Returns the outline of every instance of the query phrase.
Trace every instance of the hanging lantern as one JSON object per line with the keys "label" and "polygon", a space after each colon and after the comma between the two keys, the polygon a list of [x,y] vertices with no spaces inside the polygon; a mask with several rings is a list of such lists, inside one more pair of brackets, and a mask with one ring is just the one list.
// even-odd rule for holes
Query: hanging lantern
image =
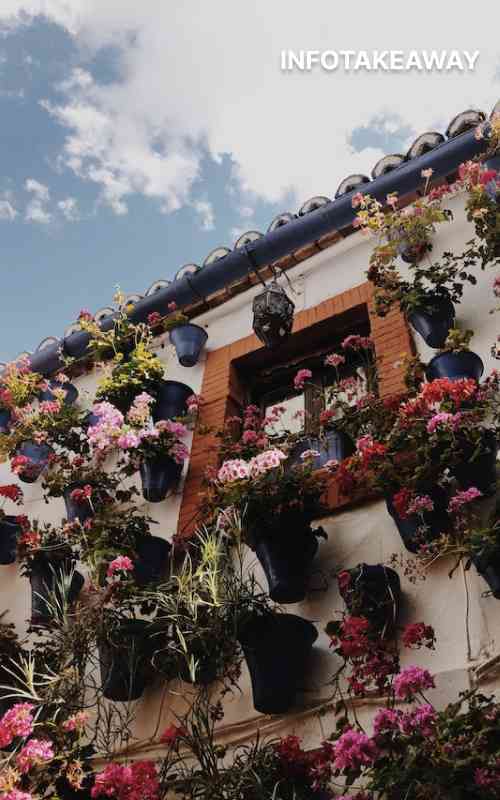
{"label": "hanging lantern", "polygon": [[273,282],[265,287],[263,291],[254,298],[253,305],[253,330],[266,347],[274,348],[280,345],[291,333],[293,322],[294,303],[290,300],[283,289],[277,282]]}

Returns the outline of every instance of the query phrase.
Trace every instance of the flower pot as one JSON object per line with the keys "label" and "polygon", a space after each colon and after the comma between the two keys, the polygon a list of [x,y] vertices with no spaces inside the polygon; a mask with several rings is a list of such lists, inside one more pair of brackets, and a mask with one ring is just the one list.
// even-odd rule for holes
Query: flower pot
{"label": "flower pot", "polygon": [[453,326],[455,317],[455,310],[453,304],[449,298],[439,296],[429,299],[430,307],[423,307],[415,310],[408,315],[408,319],[413,328],[418,332],[428,346],[437,349],[443,346],[450,330]]}
{"label": "flower pot", "polygon": [[[381,564],[371,565],[362,563],[353,569],[342,572],[337,575],[340,593],[350,614],[367,618],[374,629],[381,633],[388,635],[394,632],[401,604],[401,590],[399,576],[395,571]],[[350,577],[347,583],[346,574]]]}
{"label": "flower pot", "polygon": [[12,416],[10,409],[0,409],[0,434],[8,433],[9,428]]}
{"label": "flower pot", "polygon": [[198,361],[200,353],[208,338],[208,335],[204,328],[191,323],[186,323],[173,328],[170,332],[170,341],[174,345],[179,363],[184,367],[193,367]]}
{"label": "flower pot", "polygon": [[174,459],[169,456],[155,458],[145,458],[141,463],[140,468],[140,472],[142,483],[143,497],[149,502],[157,503],[165,499],[169,490],[178,483],[182,470],[182,464],[177,463]]}
{"label": "flower pot", "polygon": [[21,527],[17,521],[17,517],[6,515],[0,518],[0,565],[6,565],[15,563],[17,552],[17,544],[18,538],[21,532]]}
{"label": "flower pot", "polygon": [[[421,545],[436,538],[450,527],[450,520],[446,510],[447,506],[447,499],[445,493],[441,490],[435,489],[425,493],[430,496],[434,504],[433,512],[426,511],[421,515],[412,515],[404,519],[400,517],[395,508],[390,497],[386,497],[386,503],[387,509],[395,524],[406,548],[409,552],[418,553]],[[428,527],[424,539],[419,535],[419,529],[423,523]]]}
{"label": "flower pot", "polygon": [[187,399],[193,394],[193,390],[187,385],[177,381],[166,380],[159,383],[156,395],[156,401],[153,407],[152,412],[153,419],[156,423],[161,420],[171,419],[176,417],[183,416],[187,413]]}
{"label": "flower pot", "polygon": [[63,340],[63,351],[65,355],[74,358],[83,358],[90,355],[88,348],[90,340],[89,334],[84,331],[80,331],[76,330]]}
{"label": "flower pot", "polygon": [[47,466],[49,457],[52,452],[52,448],[46,444],[37,444],[31,441],[26,441],[21,444],[16,452],[16,455],[23,456],[29,459],[30,463],[18,473],[21,481],[25,483],[35,483]]}
{"label": "flower pot", "polygon": [[484,371],[484,365],[481,359],[476,353],[467,350],[458,352],[444,352],[439,354],[432,358],[425,370],[426,378],[429,382],[438,378],[449,378],[450,380],[471,379],[479,381]]}
{"label": "flower pot", "polygon": [[121,623],[113,633],[111,639],[100,638],[98,644],[102,690],[104,697],[110,700],[126,702],[137,699],[141,696],[146,685],[146,672],[149,660],[149,649],[148,622],[141,620],[128,620]]}
{"label": "flower pot", "polygon": [[293,527],[289,521],[283,521],[283,527],[268,534],[262,534],[256,537],[255,552],[266,576],[270,598],[276,602],[286,604],[299,602],[305,599],[307,588],[307,581],[309,569],[318,549],[318,542],[310,526],[299,519]]}
{"label": "flower pot", "polygon": [[500,556],[489,558],[480,555],[472,558],[472,561],[477,571],[486,582],[487,583],[492,594],[496,599],[500,599]]}
{"label": "flower pot", "polygon": [[301,454],[308,450],[315,450],[321,454],[313,460],[313,465],[315,469],[320,469],[329,461],[334,460],[339,462],[347,458],[355,452],[355,446],[351,439],[343,430],[334,430],[327,431],[324,437],[307,437],[301,440],[296,446],[293,451],[289,461],[290,466],[301,462]]}
{"label": "flower pot", "polygon": [[269,714],[280,714],[288,711],[294,702],[295,696],[305,673],[312,647],[318,635],[313,624],[297,616],[288,614],[270,614],[251,618],[241,626],[238,637],[242,647],[250,674],[254,707],[259,712]]}
{"label": "flower pot", "polygon": [[486,161],[485,163],[485,167],[489,170],[495,170],[500,173],[500,155],[496,155]]}
{"label": "flower pot", "polygon": [[165,572],[171,550],[171,546],[169,542],[159,537],[153,536],[145,536],[138,539],[136,546],[137,557],[134,568],[134,575],[136,583],[140,586],[144,586],[150,583],[159,582],[162,578]]}
{"label": "flower pot", "polygon": [[189,653],[194,656],[196,663],[195,679],[193,679],[187,663],[184,658],[179,672],[179,676],[182,681],[195,686],[208,686],[216,681],[218,677],[217,664],[205,653],[201,647],[197,653],[197,649],[190,645]]}
{"label": "flower pot", "polygon": [[465,490],[473,486],[477,488],[484,494],[490,494],[496,490],[497,468],[497,455],[498,447],[495,432],[491,430],[485,430],[482,436],[481,451],[477,457],[471,460],[476,449],[472,443],[468,442],[464,444],[462,461],[450,469],[461,489]]}
{"label": "flower pot", "polygon": [[417,245],[406,245],[402,242],[398,247],[398,251],[401,258],[406,264],[416,264],[420,262],[425,254],[429,249],[427,244]]}
{"label": "flower pot", "polygon": [[79,395],[78,389],[74,385],[69,382],[63,382],[52,380],[48,382],[48,388],[45,390],[40,392],[38,396],[41,402],[48,401],[55,401],[57,396],[53,393],[55,389],[63,389],[66,393],[63,401],[65,405],[72,405],[77,399]]}
{"label": "flower pot", "polygon": [[[71,559],[52,559],[46,554],[40,554],[33,563],[29,578],[31,586],[31,624],[43,625],[50,623],[54,616],[51,612],[51,606],[60,604],[64,599],[61,590],[61,581],[70,574],[72,563]],[[84,584],[84,577],[77,571],[73,571],[71,583],[67,592],[67,601],[70,605],[76,600]]]}
{"label": "flower pot", "polygon": [[70,484],[65,488],[63,494],[66,510],[66,516],[69,523],[78,520],[82,526],[90,518],[94,515],[95,509],[93,506],[92,500],[84,499],[83,502],[78,502],[71,497],[72,492],[76,489],[83,489],[87,484],[83,481],[77,481]]}

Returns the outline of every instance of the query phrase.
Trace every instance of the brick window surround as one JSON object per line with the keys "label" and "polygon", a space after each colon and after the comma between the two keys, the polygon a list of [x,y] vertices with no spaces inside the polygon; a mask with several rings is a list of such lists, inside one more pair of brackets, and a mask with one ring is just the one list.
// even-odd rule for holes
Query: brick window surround
{"label": "brick window surround", "polygon": [[[371,331],[378,363],[379,395],[384,397],[404,390],[404,365],[400,363],[403,356],[414,354],[413,342],[406,320],[399,310],[392,309],[383,319],[374,314],[372,285],[367,282],[325,300],[314,307],[298,312],[295,316],[292,335],[333,317],[364,307],[368,309]],[[226,417],[239,414],[245,402],[244,390],[240,383],[235,363],[239,359],[263,347],[262,343],[252,334],[208,353],[201,390],[203,401],[200,413],[200,423],[211,428],[222,429]],[[180,511],[178,529],[179,535],[190,535],[197,523],[197,509],[206,466],[214,463],[217,441],[212,435],[201,435],[195,431]],[[330,512],[351,502],[339,493],[335,480],[332,476],[328,485],[326,505]]]}

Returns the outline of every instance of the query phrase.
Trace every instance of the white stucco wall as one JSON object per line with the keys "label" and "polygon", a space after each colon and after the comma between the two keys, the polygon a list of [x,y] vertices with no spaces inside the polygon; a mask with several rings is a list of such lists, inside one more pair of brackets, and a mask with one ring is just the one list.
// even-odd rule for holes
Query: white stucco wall
{"label": "white stucco wall", "polygon": [[[334,727],[328,717],[320,718],[315,709],[330,696],[328,681],[335,668],[327,638],[321,631],[334,612],[343,608],[333,576],[339,569],[353,567],[360,562],[374,563],[386,561],[392,553],[405,553],[397,531],[382,502],[370,502],[335,514],[322,522],[329,535],[328,543],[321,543],[314,567],[328,580],[327,591],[312,591],[304,603],[285,609],[314,621],[320,633],[303,692],[298,699],[296,712],[277,719],[263,718],[253,710],[246,668],[242,675],[241,692],[225,697],[226,716],[222,724],[230,740],[240,740],[251,734],[257,725],[270,732],[294,732],[304,736],[306,744],[314,746]],[[480,595],[488,588],[473,568],[466,573],[459,568],[449,580],[450,563],[433,565],[425,582],[412,585],[401,575],[404,599],[401,622],[422,621],[435,626],[438,642],[436,652],[418,651],[403,655],[403,663],[425,664],[437,677],[434,695],[440,704],[455,696],[458,690],[468,685],[471,669],[483,665],[485,688],[496,689],[499,685],[494,671],[495,657],[500,657],[500,601]],[[358,233],[303,262],[288,273],[297,293],[293,298],[298,310],[311,307],[364,281],[372,244]],[[490,347],[496,337],[497,318],[491,314],[493,273],[477,271],[478,286],[466,288],[464,301],[457,311],[459,325],[477,331],[471,347],[483,358],[487,372],[497,364],[490,358]],[[154,744],[146,745],[146,740],[174,719],[173,713],[181,710],[192,689],[179,682],[149,687],[137,706],[136,734],[145,744],[144,753],[155,751]],[[259,286],[198,317],[197,322],[206,326],[209,335],[208,349],[216,349],[251,333],[251,302]],[[29,612],[29,582],[18,575],[17,565],[0,566],[0,610],[9,609],[7,618],[15,622],[23,632]],[[457,197],[451,203],[455,218],[451,224],[443,225],[435,241],[434,255],[446,249],[460,250],[473,233],[463,214],[463,198]],[[25,511],[30,516],[56,523],[63,515],[63,500],[42,503],[40,484],[21,484],[25,494]],[[160,523],[154,533],[169,539],[176,528],[180,499],[180,493],[159,504],[144,504],[145,511]],[[192,370],[179,367],[171,348],[159,349],[168,377],[188,383],[196,393],[201,389],[205,358]],[[82,401],[95,387],[96,376],[91,374],[77,381]],[[376,709],[377,699],[360,703],[358,711],[362,720]],[[415,334],[419,352],[425,361],[434,354]],[[5,464],[0,469],[0,482],[16,482]],[[312,578],[312,586],[320,584],[317,575]],[[249,564],[256,565],[253,556],[248,552]],[[157,722],[160,706],[162,721]]]}

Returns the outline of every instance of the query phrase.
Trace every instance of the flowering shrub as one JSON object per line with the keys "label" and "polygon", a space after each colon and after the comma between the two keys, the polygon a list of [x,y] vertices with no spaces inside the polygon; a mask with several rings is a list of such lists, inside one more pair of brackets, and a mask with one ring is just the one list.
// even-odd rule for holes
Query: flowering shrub
{"label": "flowering shrub", "polygon": [[45,386],[45,382],[42,376],[32,371],[30,365],[28,357],[22,357],[16,361],[8,364],[4,367],[0,381],[0,409],[11,411],[16,415],[18,411],[28,405]]}

